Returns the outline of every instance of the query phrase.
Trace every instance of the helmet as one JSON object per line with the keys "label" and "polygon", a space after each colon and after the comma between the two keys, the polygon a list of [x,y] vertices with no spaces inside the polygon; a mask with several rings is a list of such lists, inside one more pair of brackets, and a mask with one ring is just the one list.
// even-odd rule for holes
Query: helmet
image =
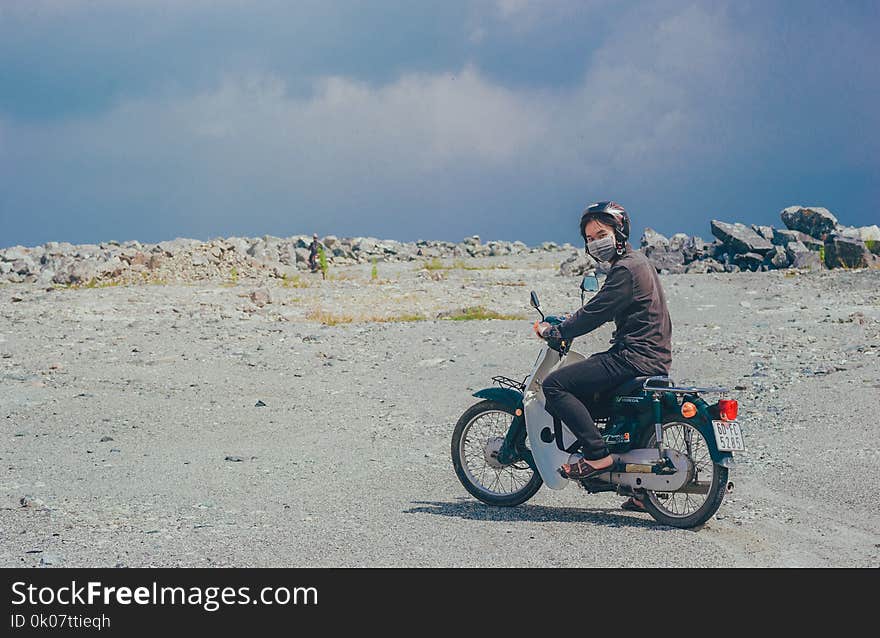
{"label": "helmet", "polygon": [[610,225],[614,229],[616,238],[618,243],[622,244],[628,240],[630,231],[630,222],[628,214],[620,204],[612,201],[605,201],[591,204],[586,208],[581,217],[579,229],[582,236],[585,242],[587,241],[585,228],[589,219],[594,219]]}

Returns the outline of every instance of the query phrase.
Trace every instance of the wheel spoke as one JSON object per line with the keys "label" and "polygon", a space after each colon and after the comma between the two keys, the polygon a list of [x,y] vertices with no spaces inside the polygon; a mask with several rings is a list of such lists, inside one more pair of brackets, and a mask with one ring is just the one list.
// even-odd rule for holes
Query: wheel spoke
{"label": "wheel spoke", "polygon": [[464,428],[459,446],[463,469],[471,483],[476,487],[493,495],[511,495],[527,487],[534,476],[534,471],[526,463],[525,467],[512,465],[497,468],[497,461],[489,462],[486,457],[489,451],[496,452],[507,433],[513,418],[511,414],[498,410],[494,410],[480,413]]}
{"label": "wheel spoke", "polygon": [[[707,441],[700,431],[689,423],[668,423],[663,428],[663,444],[666,448],[677,451],[687,456],[693,465],[692,482],[711,485],[715,477],[714,468]],[[648,498],[654,506],[671,517],[682,518],[692,515],[704,505],[711,493],[711,486],[704,493],[674,492],[669,493],[648,491]],[[655,437],[652,436],[649,445],[654,445]]]}

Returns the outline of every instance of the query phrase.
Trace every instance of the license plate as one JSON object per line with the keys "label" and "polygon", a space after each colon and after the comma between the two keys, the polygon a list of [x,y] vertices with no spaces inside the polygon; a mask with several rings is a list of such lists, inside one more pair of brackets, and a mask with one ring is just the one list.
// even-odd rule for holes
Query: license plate
{"label": "license plate", "polygon": [[745,448],[742,433],[739,423],[734,421],[721,421],[713,420],[712,422],[718,451],[743,451]]}

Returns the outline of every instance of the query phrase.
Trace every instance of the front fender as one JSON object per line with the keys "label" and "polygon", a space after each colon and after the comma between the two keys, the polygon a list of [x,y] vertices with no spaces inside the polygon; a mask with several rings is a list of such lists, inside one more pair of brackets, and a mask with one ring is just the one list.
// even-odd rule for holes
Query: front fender
{"label": "front fender", "polygon": [[510,388],[494,387],[490,387],[478,391],[472,394],[476,397],[495,401],[514,408],[523,408],[523,394],[516,390]]}

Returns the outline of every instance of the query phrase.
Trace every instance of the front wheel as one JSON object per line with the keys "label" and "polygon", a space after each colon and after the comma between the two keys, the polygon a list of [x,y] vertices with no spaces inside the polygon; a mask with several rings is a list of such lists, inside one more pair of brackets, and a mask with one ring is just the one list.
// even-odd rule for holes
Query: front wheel
{"label": "front wheel", "polygon": [[539,490],[543,483],[541,476],[523,460],[509,465],[503,465],[497,461],[497,456],[514,416],[514,408],[491,400],[484,400],[470,407],[459,419],[454,429],[451,447],[453,465],[457,476],[467,491],[478,499],[490,505],[503,506],[516,506],[528,500]]}
{"label": "front wheel", "polygon": [[[660,492],[646,491],[646,496],[642,500],[646,510],[654,519],[663,524],[681,528],[692,528],[703,524],[715,514],[721,504],[727,489],[728,469],[713,462],[707,441],[702,432],[691,424],[683,422],[670,422],[663,425],[663,447],[674,449],[686,455],[691,461],[691,474],[686,484],[677,492]],[[657,436],[652,432],[643,443],[643,447],[654,447]]]}

